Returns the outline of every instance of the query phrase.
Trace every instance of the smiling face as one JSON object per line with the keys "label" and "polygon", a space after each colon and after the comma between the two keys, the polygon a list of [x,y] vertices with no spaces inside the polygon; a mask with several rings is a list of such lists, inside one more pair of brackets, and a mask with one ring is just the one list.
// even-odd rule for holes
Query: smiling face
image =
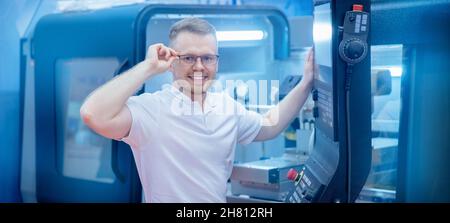
{"label": "smiling face", "polygon": [[205,93],[211,85],[216,75],[218,65],[218,61],[211,61],[218,53],[217,41],[214,35],[210,34],[198,34],[186,31],[178,33],[178,34],[171,44],[171,47],[178,52],[179,59],[174,61],[169,70],[173,73],[174,82],[181,83],[181,86],[189,87],[190,89],[191,96]]}

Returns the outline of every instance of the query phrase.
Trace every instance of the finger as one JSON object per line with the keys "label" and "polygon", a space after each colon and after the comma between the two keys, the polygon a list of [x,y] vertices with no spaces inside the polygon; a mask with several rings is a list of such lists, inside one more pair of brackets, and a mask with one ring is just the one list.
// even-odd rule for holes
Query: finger
{"label": "finger", "polygon": [[159,53],[160,59],[168,60],[168,52],[167,47],[163,46],[162,46]]}
{"label": "finger", "polygon": [[313,49],[310,49],[308,53],[308,61],[312,61],[313,59],[313,55],[314,57],[313,53]]}
{"label": "finger", "polygon": [[173,63],[173,61],[178,57],[172,56],[171,56],[168,61],[169,65]]}
{"label": "finger", "polygon": [[165,47],[164,51],[165,49],[165,59],[168,60],[169,60],[170,56],[171,58],[171,53],[169,49],[170,48]]}
{"label": "finger", "polygon": [[160,46],[158,50],[158,54],[160,57],[164,57],[166,53],[165,50],[166,49],[162,46]]}
{"label": "finger", "polygon": [[147,53],[147,57],[150,58],[157,58],[158,56],[158,45],[156,44],[154,45],[152,45],[148,48]]}
{"label": "finger", "polygon": [[162,44],[156,44],[151,47],[154,47],[157,52],[159,53],[160,49],[163,47]]}
{"label": "finger", "polygon": [[171,53],[171,55],[176,56],[178,56],[178,52],[177,52],[174,50],[170,48],[169,49]]}

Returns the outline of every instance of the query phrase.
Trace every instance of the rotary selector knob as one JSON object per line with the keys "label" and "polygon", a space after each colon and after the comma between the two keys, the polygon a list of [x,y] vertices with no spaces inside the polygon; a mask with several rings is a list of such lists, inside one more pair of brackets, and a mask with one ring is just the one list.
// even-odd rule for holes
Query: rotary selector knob
{"label": "rotary selector knob", "polygon": [[353,64],[357,63],[364,59],[367,53],[367,43],[357,38],[351,38],[349,39],[341,42],[339,46],[339,52],[343,60],[348,63]]}

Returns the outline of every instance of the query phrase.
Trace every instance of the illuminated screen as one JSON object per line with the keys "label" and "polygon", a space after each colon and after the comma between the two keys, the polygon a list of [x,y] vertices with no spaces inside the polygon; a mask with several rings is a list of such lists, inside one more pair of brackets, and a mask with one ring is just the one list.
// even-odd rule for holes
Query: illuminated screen
{"label": "illuminated screen", "polygon": [[316,120],[316,127],[323,132],[329,137],[334,140],[337,138],[334,130],[335,125],[334,121],[333,83],[332,58],[332,27],[331,4],[327,3],[319,6],[316,6],[314,10],[314,18],[313,33],[315,53],[315,58],[319,69],[315,74],[314,88],[318,91],[318,96],[317,105],[319,113],[319,116]]}

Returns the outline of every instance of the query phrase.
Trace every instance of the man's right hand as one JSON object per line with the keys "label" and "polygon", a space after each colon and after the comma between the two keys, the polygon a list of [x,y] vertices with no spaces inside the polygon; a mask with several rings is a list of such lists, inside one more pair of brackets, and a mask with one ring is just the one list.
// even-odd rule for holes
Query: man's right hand
{"label": "man's right hand", "polygon": [[147,69],[147,73],[150,75],[153,75],[162,73],[168,70],[170,66],[175,59],[177,59],[178,53],[174,50],[164,45],[165,44],[157,43],[159,44],[154,44],[148,47],[146,59],[142,62],[146,65]]}
{"label": "man's right hand", "polygon": [[153,44],[148,49],[146,59],[132,68],[98,88],[85,100],[80,110],[80,114],[85,124],[99,134],[108,138],[115,139],[119,139],[128,135],[132,122],[131,114],[126,105],[128,98],[134,94],[150,76],[165,72],[178,55],[176,51],[167,47],[162,44]]}

